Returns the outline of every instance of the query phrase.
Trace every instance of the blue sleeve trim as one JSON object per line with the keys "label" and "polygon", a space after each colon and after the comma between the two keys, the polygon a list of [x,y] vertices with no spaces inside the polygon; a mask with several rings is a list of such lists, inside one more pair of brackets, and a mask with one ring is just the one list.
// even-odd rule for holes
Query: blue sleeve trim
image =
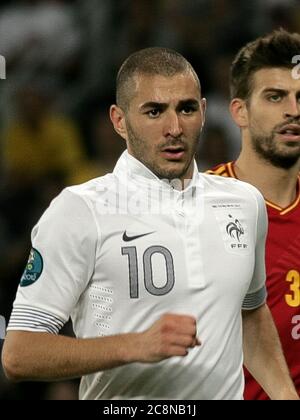
{"label": "blue sleeve trim", "polygon": [[262,288],[257,291],[253,293],[248,293],[245,297],[242,305],[242,309],[244,310],[248,310],[255,309],[261,306],[266,302],[267,294],[266,288],[264,285]]}
{"label": "blue sleeve trim", "polygon": [[27,306],[16,306],[13,310],[7,329],[8,330],[20,330],[41,332],[45,332],[54,334],[58,334],[60,330],[63,326],[65,322],[61,319],[54,315],[36,308]]}

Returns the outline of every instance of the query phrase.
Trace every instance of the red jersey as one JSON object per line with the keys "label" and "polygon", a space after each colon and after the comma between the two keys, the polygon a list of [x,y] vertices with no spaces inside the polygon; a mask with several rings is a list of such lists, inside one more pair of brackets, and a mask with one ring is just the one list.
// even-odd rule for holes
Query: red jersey
{"label": "red jersey", "polygon": [[[284,209],[279,206],[266,200],[266,205],[268,214],[269,226],[266,244],[266,266],[267,280],[266,282],[268,293],[267,303],[272,313],[281,341],[284,353],[294,382],[300,396],[300,194],[299,181],[296,200]],[[245,399],[249,400],[262,400],[269,399],[267,395],[249,373],[245,370]],[[219,165],[207,172],[216,175],[237,178],[234,169],[234,162]]]}

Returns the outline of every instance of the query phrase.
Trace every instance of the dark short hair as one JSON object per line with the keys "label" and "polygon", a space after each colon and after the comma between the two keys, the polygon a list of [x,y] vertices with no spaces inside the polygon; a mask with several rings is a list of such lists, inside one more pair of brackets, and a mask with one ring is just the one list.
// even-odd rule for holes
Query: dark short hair
{"label": "dark short hair", "polygon": [[291,33],[282,29],[278,29],[263,37],[260,37],[244,46],[237,54],[232,63],[230,74],[230,88],[231,98],[237,97],[246,100],[250,97],[253,87],[253,77],[254,73],[261,69],[268,68],[292,68],[296,65],[292,61],[293,56],[300,54],[300,35],[296,33]]}
{"label": "dark short hair", "polygon": [[128,109],[130,101],[135,91],[135,76],[140,74],[153,75],[172,76],[176,74],[191,71],[200,90],[200,84],[199,79],[195,71],[189,62],[179,53],[171,49],[159,47],[152,47],[137,51],[129,56],[122,65],[117,75],[116,86],[116,104],[125,110]]}

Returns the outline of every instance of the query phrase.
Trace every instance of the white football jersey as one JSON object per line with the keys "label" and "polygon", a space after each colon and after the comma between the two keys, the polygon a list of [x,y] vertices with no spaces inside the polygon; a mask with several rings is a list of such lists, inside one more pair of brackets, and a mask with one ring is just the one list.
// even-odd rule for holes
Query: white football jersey
{"label": "white football jersey", "polygon": [[243,373],[241,309],[253,309],[263,304],[266,298],[265,283],[264,249],[267,221],[264,201],[260,193],[251,185],[232,179],[198,173],[196,164],[193,179],[182,192],[166,181],[159,179],[139,161],[124,151],[113,173],[78,186],[66,188],[51,204],[32,231],[32,250],[18,290],[8,330],[21,330],[57,333],[71,315],[76,337],[86,338],[146,330],[165,313],[187,314],[197,318],[197,333],[203,345],[192,349],[186,357],[174,357],[155,364],[134,363],[83,377],[80,388],[80,399],[242,399],[244,384]]}

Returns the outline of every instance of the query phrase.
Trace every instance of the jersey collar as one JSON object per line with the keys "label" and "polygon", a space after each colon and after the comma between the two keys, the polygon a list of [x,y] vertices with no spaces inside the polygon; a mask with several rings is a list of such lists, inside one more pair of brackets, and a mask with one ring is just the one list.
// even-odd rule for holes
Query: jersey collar
{"label": "jersey collar", "polygon": [[[124,179],[128,178],[132,181],[141,185],[150,185],[154,188],[169,189],[167,190],[173,189],[170,183],[159,178],[148,168],[141,162],[128,153],[127,149],[120,157],[114,169],[114,174],[120,179],[124,182]],[[194,167],[193,176],[191,181],[188,185],[186,189],[182,191],[178,191],[178,193],[185,192],[193,187],[197,186],[199,183],[199,174],[197,165],[194,160]]]}

